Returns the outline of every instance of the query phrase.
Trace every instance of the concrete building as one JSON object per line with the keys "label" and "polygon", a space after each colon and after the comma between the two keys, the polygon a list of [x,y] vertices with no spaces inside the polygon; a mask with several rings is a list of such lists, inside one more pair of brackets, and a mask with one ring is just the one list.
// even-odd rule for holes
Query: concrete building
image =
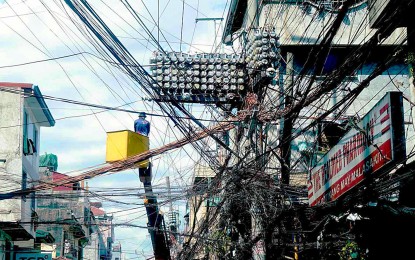
{"label": "concrete building", "polygon": [[[48,190],[39,192],[38,208],[39,224],[38,229],[51,234],[54,238],[55,257],[63,257],[69,259],[83,259],[83,252],[84,248],[88,243],[93,230],[90,225],[91,223],[91,215],[89,209],[89,203],[84,191],[78,183],[66,185],[56,186]],[[64,178],[68,178],[68,176],[51,170],[47,167],[40,167],[41,179],[43,182],[56,183]]]}
{"label": "concrete building", "polygon": [[108,260],[112,259],[112,246],[115,239],[114,231],[114,227],[112,223],[113,219],[113,216],[107,215],[105,211],[101,208],[103,204],[99,203],[92,203],[90,209],[95,218],[98,229],[100,234],[98,237],[99,245],[98,243],[99,260]]}
{"label": "concrete building", "polygon": [[14,197],[13,191],[23,190],[35,186],[39,178],[38,166],[39,162],[40,136],[41,127],[54,127],[55,121],[46,104],[38,86],[27,83],[20,83],[0,82],[0,174],[2,177],[0,188],[0,247],[5,249],[0,251],[0,258],[8,260],[13,258],[13,251],[17,250],[21,247],[33,248],[36,235],[36,230],[35,221],[39,218],[36,209],[36,204],[35,193]]}
{"label": "concrete building", "polygon": [[[193,259],[204,259],[207,247],[210,247],[206,243],[202,245],[199,239],[189,239],[193,236],[205,236],[213,238],[216,234],[219,217],[215,214],[217,205],[220,201],[219,195],[212,196],[208,194],[208,189],[213,184],[216,174],[210,167],[198,164],[195,168],[194,174],[193,191],[193,196],[190,197],[187,202],[187,213],[185,216],[185,233],[188,235],[185,239],[185,243],[189,243],[191,247],[194,247],[195,253]],[[211,254],[208,259],[217,259],[216,256]],[[207,227],[207,222],[210,225]]]}

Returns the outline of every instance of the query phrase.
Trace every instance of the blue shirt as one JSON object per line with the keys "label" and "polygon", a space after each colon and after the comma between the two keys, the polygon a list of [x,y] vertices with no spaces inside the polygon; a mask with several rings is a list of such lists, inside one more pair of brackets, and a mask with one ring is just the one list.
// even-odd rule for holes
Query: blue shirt
{"label": "blue shirt", "polygon": [[134,121],[134,130],[135,132],[145,136],[148,136],[150,131],[150,124],[147,120],[140,118],[138,118],[138,119]]}

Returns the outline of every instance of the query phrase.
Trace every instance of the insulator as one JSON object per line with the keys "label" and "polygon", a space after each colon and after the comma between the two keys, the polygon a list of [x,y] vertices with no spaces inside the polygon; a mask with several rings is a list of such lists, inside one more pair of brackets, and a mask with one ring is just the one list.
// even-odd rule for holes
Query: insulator
{"label": "insulator", "polygon": [[259,55],[261,59],[265,59],[268,58],[268,54],[263,52],[264,53],[262,53]]}
{"label": "insulator", "polygon": [[179,62],[184,62],[185,61],[185,57],[181,56],[179,56],[178,59]]}
{"label": "insulator", "polygon": [[196,57],[198,56],[194,57],[193,62],[196,63],[200,64],[200,57]]}
{"label": "insulator", "polygon": [[170,83],[167,82],[163,84],[163,87],[168,89],[169,87],[170,89]]}
{"label": "insulator", "polygon": [[190,93],[183,93],[183,99],[185,100],[189,100],[191,96]]}
{"label": "insulator", "polygon": [[217,64],[215,67],[216,70],[221,70],[222,69],[222,65],[221,64]]}
{"label": "insulator", "polygon": [[261,47],[261,52],[268,52],[269,50],[269,46],[265,45]]}
{"label": "insulator", "polygon": [[209,90],[213,91],[215,88],[213,84],[209,84],[208,86],[208,90]]}
{"label": "insulator", "polygon": [[238,88],[240,91],[243,91],[245,87],[243,86],[245,85],[239,85]]}
{"label": "insulator", "polygon": [[231,84],[236,84],[237,80],[235,78],[231,78],[230,81]]}
{"label": "insulator", "polygon": [[269,43],[269,39],[265,38],[262,38],[261,43],[262,41],[262,45],[268,44]]}
{"label": "insulator", "polygon": [[158,62],[162,62],[164,59],[163,55],[159,54],[156,58],[156,59]]}
{"label": "insulator", "polygon": [[208,67],[209,70],[214,70],[215,66],[213,64],[209,64]]}
{"label": "insulator", "polygon": [[196,83],[194,84],[193,85],[193,89],[200,89],[200,84]]}
{"label": "insulator", "polygon": [[236,71],[232,70],[231,69],[230,76],[231,77],[233,78],[236,77],[237,75]]}
{"label": "insulator", "polygon": [[187,76],[185,79],[186,80],[184,81],[189,83],[193,81],[192,77]]}
{"label": "insulator", "polygon": [[157,58],[155,57],[151,57],[150,59],[150,63],[153,64],[157,62]]}
{"label": "insulator", "polygon": [[172,82],[177,82],[178,80],[177,76],[172,76],[171,79]]}
{"label": "insulator", "polygon": [[262,59],[261,61],[262,65],[266,65],[270,62],[266,59]]}
{"label": "insulator", "polygon": [[172,75],[177,75],[178,71],[177,69],[172,69],[171,72]]}
{"label": "insulator", "polygon": [[221,77],[222,76],[222,72],[220,71],[216,71],[215,75],[218,77]]}
{"label": "insulator", "polygon": [[163,81],[169,82],[170,80],[170,76],[164,76]]}
{"label": "insulator", "polygon": [[186,68],[185,64],[183,63],[179,63],[178,66],[178,68],[182,70]]}
{"label": "insulator", "polygon": [[230,60],[230,64],[236,64],[237,63],[237,59],[236,58],[233,58]]}
{"label": "insulator", "polygon": [[200,64],[194,63],[192,66],[193,69],[200,69]]}
{"label": "insulator", "polygon": [[269,41],[271,45],[276,45],[277,44],[277,40],[275,38],[271,38]]}
{"label": "insulator", "polygon": [[210,78],[208,78],[208,83],[213,84],[214,82],[214,78],[212,77]]}
{"label": "insulator", "polygon": [[180,76],[178,79],[179,82],[185,82],[185,77],[184,76]]}
{"label": "insulator", "polygon": [[207,83],[207,79],[205,78],[201,78],[201,83],[203,84]]}
{"label": "insulator", "polygon": [[170,57],[171,62],[177,62],[178,59],[176,55],[172,55],[174,56]]}
{"label": "insulator", "polygon": [[256,48],[262,46],[263,44],[261,40],[256,40],[253,45],[253,48]]}
{"label": "insulator", "polygon": [[200,88],[202,91],[203,91],[207,89],[207,85],[206,84],[202,84]]}
{"label": "insulator", "polygon": [[218,57],[216,58],[215,59],[215,63],[217,64],[221,64],[222,63],[222,59]]}
{"label": "insulator", "polygon": [[229,85],[228,84],[224,84],[222,88],[224,90],[228,90],[229,89]]}
{"label": "insulator", "polygon": [[191,89],[192,88],[192,84],[186,84],[185,88],[187,89]]}
{"label": "insulator", "polygon": [[262,38],[262,35],[259,30],[255,30],[254,33],[254,37],[255,39],[259,39]]}
{"label": "insulator", "polygon": [[238,78],[237,81],[238,84],[244,84],[244,79],[242,78]]}
{"label": "insulator", "polygon": [[193,75],[193,71],[191,70],[187,70],[186,73],[188,76],[192,76]]}
{"label": "insulator", "polygon": [[270,31],[270,37],[275,38],[277,37],[276,33],[274,32],[276,31]]}
{"label": "insulator", "polygon": [[270,53],[269,51],[269,56],[272,58],[276,58],[277,56],[275,52],[271,51]]}
{"label": "insulator", "polygon": [[245,71],[239,70],[237,75],[239,76],[237,77],[244,77],[245,73],[243,72]]}
{"label": "insulator", "polygon": [[176,89],[178,86],[178,84],[176,83],[172,83],[171,86],[172,88]]}
{"label": "insulator", "polygon": [[201,66],[200,64],[200,69],[202,70],[206,70],[207,69],[207,65],[206,64],[202,64]]}
{"label": "insulator", "polygon": [[185,88],[185,84],[183,83],[179,83],[179,85],[178,85],[180,89],[184,89]]}
{"label": "insulator", "polygon": [[223,70],[228,70],[229,69],[229,65],[228,64],[224,64],[222,67]]}
{"label": "insulator", "polygon": [[157,76],[157,70],[152,70],[152,76],[155,77]]}
{"label": "insulator", "polygon": [[235,85],[230,85],[230,90],[236,90],[237,88],[237,86]]}
{"label": "insulator", "polygon": [[213,77],[215,74],[216,73],[212,70],[211,70],[209,71],[208,72],[208,77]]}
{"label": "insulator", "polygon": [[164,81],[163,80],[163,76],[159,76],[161,75],[157,76],[157,78],[156,78],[158,82]]}
{"label": "insulator", "polygon": [[199,76],[200,75],[200,71],[199,70],[195,70],[194,72],[193,70],[193,75],[195,76]]}
{"label": "insulator", "polygon": [[200,60],[201,63],[204,64],[208,63],[208,58],[204,57],[203,56]]}
{"label": "insulator", "polygon": [[231,72],[232,70],[236,70],[237,66],[236,68],[236,65],[231,65],[230,68]]}
{"label": "insulator", "polygon": [[207,75],[207,71],[203,70],[200,72],[200,76],[202,77],[206,77]]}
{"label": "insulator", "polygon": [[262,37],[268,37],[269,35],[268,31],[265,29],[262,31]]}
{"label": "insulator", "polygon": [[230,81],[230,79],[228,78],[224,78],[223,81],[225,83],[229,83]]}
{"label": "insulator", "polygon": [[200,82],[200,78],[198,77],[194,77],[193,80],[193,82],[199,83]]}
{"label": "insulator", "polygon": [[211,58],[210,57],[208,61],[210,64],[214,64],[215,63],[215,59],[212,57]]}
{"label": "insulator", "polygon": [[193,62],[193,57],[192,56],[188,56],[186,59],[186,62],[190,64],[191,63]]}
{"label": "insulator", "polygon": [[221,84],[222,82],[222,78],[217,78],[216,81],[217,84]]}
{"label": "insulator", "polygon": [[228,76],[229,78],[230,74],[228,70],[227,70],[223,72],[223,77],[227,78]]}

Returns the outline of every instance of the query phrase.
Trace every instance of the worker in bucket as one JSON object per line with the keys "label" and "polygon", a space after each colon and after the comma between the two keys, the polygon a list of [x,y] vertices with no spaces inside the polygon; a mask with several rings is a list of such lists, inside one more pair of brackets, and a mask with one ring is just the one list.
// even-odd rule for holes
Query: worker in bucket
{"label": "worker in bucket", "polygon": [[141,112],[139,113],[139,117],[138,119],[134,121],[134,131],[139,134],[146,136],[148,136],[150,131],[150,122],[145,119],[146,118],[146,114],[145,112]]}

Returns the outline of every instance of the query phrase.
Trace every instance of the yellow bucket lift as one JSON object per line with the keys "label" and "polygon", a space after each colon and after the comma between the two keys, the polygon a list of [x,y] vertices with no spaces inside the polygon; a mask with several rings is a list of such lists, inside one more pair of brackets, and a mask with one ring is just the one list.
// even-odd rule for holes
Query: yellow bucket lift
{"label": "yellow bucket lift", "polygon": [[[129,130],[123,130],[119,131],[107,132],[106,153],[106,162],[111,162],[128,159],[127,158],[141,153],[149,150],[149,138]],[[137,163],[136,166],[138,168],[147,168],[149,165],[149,160],[145,160]]]}

